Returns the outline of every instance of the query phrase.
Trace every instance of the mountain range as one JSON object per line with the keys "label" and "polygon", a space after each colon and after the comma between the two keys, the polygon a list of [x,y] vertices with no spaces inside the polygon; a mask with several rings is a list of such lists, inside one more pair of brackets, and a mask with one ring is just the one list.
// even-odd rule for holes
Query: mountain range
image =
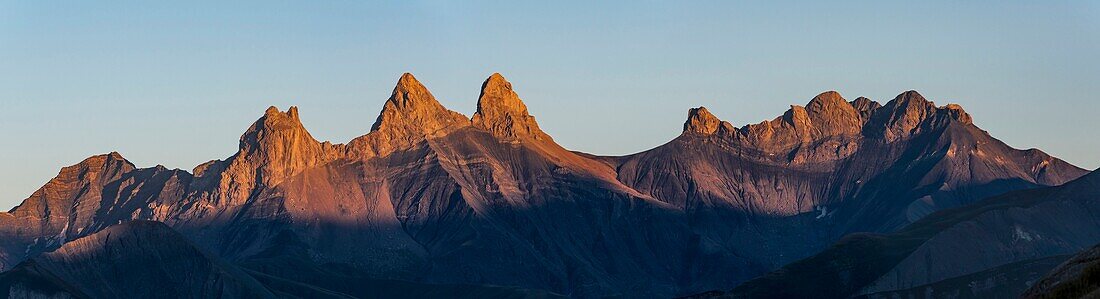
{"label": "mountain range", "polygon": [[938,106],[912,90],[882,104],[862,97],[849,101],[836,92],[825,92],[771,120],[737,127],[700,107],[689,110],[680,136],[656,148],[627,156],[601,156],[564,149],[541,129],[509,82],[497,73],[485,80],[472,118],[447,109],[411,74],[403,74],[368,133],[343,144],[316,141],[301,123],[297,107],[269,109],[241,135],[238,151],[230,157],[201,164],[190,171],[161,167],[139,168],[117,153],[93,156],[68,167],[0,219],[0,285],[10,296],[117,297],[121,294],[170,294],[180,297],[434,297],[591,297],[756,296],[877,296],[929,290],[959,290],[958,281],[994,281],[991,294],[1017,294],[1070,255],[1099,242],[1095,175],[1035,149],[1015,150],[974,125],[972,117],[957,104]]}

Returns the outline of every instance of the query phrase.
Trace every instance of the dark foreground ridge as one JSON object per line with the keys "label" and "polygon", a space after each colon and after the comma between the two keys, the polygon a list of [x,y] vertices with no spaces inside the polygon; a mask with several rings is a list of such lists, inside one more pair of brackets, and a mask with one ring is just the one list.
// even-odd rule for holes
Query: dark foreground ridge
{"label": "dark foreground ridge", "polygon": [[[1100,173],[1095,172],[1061,186],[1009,192],[968,206],[936,212],[899,231],[889,234],[852,234],[820,253],[750,281],[729,292],[711,292],[713,297],[791,298],[823,296],[833,298],[858,296],[874,298],[923,297],[1010,298],[1018,296],[1070,255],[1100,242],[1100,228],[1094,225],[1100,218],[1100,214],[1092,212],[1100,209]],[[1036,285],[1030,293],[1049,292],[1068,275],[1059,274]],[[1061,266],[1055,273],[1081,271],[1073,267]]]}

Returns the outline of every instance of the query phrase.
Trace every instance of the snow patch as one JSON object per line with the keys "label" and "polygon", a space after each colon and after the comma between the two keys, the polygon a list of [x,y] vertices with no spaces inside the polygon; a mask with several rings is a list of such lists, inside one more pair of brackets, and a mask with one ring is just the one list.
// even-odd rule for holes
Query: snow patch
{"label": "snow patch", "polygon": [[821,206],[819,207],[815,207],[815,210],[819,211],[820,213],[819,215],[815,216],[815,219],[821,219],[832,215],[836,211],[828,211],[827,207]]}
{"label": "snow patch", "polygon": [[1038,237],[1033,235],[1032,234],[1025,231],[1021,227],[1017,225],[1018,226],[1014,226],[1014,242],[1017,242],[1021,240],[1028,241],[1033,241],[1033,240]]}

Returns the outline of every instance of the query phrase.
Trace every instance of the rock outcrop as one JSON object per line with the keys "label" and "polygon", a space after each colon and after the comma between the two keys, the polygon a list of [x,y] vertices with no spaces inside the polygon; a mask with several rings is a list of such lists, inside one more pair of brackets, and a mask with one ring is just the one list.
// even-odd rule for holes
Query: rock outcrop
{"label": "rock outcrop", "polygon": [[528,138],[538,140],[547,140],[551,138],[543,132],[535,121],[534,117],[529,114],[526,106],[512,88],[512,84],[498,73],[494,73],[483,83],[477,106],[477,111],[472,118],[472,122],[475,127],[483,129],[506,141],[513,141],[523,138]]}
{"label": "rock outcrop", "polygon": [[[334,160],[342,155],[342,146],[319,142],[313,138],[300,121],[297,107],[291,107],[285,112],[281,112],[275,107],[269,107],[263,116],[252,125],[240,138],[239,149],[237,153],[224,162],[223,171],[216,173],[220,178],[215,198],[232,205],[240,205],[258,190],[264,187],[272,187],[303,171]],[[209,172],[196,170],[202,176]]]}
{"label": "rock outcrop", "polygon": [[857,112],[858,112],[860,121],[866,123],[869,119],[872,113],[876,110],[881,107],[880,103],[873,101],[865,97],[858,97],[850,103]]}
{"label": "rock outcrop", "polygon": [[837,91],[828,91],[815,96],[807,105],[805,109],[806,113],[806,117],[813,126],[810,135],[812,139],[820,139],[827,136],[831,136],[854,135],[860,133],[863,123],[860,119],[859,113],[852,104],[847,102]]}
{"label": "rock outcrop", "polygon": [[440,136],[455,129],[468,126],[470,122],[468,118],[457,112],[452,111],[442,106],[428,90],[411,74],[405,73],[401,77],[368,134],[353,140],[349,143],[349,150],[355,155],[361,158],[366,158],[386,155],[396,150],[406,149],[422,141],[427,137]]}
{"label": "rock outcrop", "polygon": [[858,135],[864,122],[861,118],[859,113],[852,104],[845,101],[840,94],[834,91],[828,91],[815,96],[805,107],[799,106],[793,106],[781,116],[773,120],[743,127],[740,132],[747,143],[768,152],[777,153],[797,146],[835,137]]}
{"label": "rock outcrop", "polygon": [[684,124],[684,132],[689,133],[705,135],[709,135],[718,134],[727,135],[735,132],[731,124],[719,119],[711,113],[705,107],[689,108],[688,117]]}

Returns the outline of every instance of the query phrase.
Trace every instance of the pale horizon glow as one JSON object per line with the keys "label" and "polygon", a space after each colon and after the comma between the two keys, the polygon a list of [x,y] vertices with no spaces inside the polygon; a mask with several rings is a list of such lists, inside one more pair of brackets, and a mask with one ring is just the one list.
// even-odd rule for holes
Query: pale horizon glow
{"label": "pale horizon glow", "polygon": [[317,140],[344,143],[367,132],[401,73],[411,72],[448,108],[471,116],[481,84],[492,72],[501,72],[514,86],[543,130],[568,149],[603,155],[621,155],[646,151],[679,135],[688,108],[702,106],[737,126],[769,120],[827,90],[838,90],[848,101],[862,96],[884,103],[905,90],[916,90],[937,104],[959,103],[973,116],[975,124],[1016,149],[1037,148],[1085,169],[1100,168],[1100,121],[1095,86],[1100,79],[1100,6],[1095,1],[882,3],[876,2],[788,3],[785,7],[766,3],[698,2],[558,2],[534,4],[426,1],[383,3],[270,3],[266,1],[162,3],[122,2],[109,4],[60,1],[0,2],[0,133],[0,211],[15,206],[65,167],[92,155],[116,151],[140,167],[163,166],[188,170],[206,161],[227,158],[236,151],[239,135],[269,107],[299,106],[304,125]]}

